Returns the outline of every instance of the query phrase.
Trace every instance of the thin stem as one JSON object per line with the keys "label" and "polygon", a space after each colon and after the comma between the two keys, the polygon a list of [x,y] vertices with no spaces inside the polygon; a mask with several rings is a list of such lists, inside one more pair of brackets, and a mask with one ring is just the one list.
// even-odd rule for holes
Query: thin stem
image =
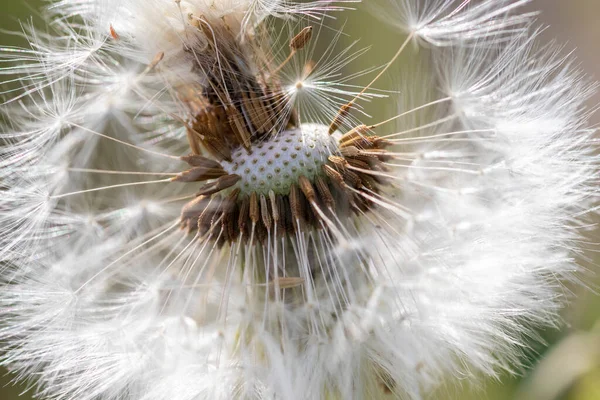
{"label": "thin stem", "polygon": [[395,116],[383,121],[370,126],[371,129],[375,128],[392,121],[420,110],[428,107],[442,103],[453,99],[451,97],[447,97],[442,99],[436,100],[420,106],[412,109],[401,114],[399,114]]}
{"label": "thin stem", "polygon": [[172,182],[171,179],[165,179],[159,180],[136,182],[120,184],[113,185],[95,188],[83,190],[52,196],[49,198],[56,199],[67,197],[73,195],[86,193],[104,190],[115,188],[140,185],[160,183],[165,183]]}
{"label": "thin stem", "polygon": [[406,39],[392,58],[386,65],[372,81],[359,92],[352,101],[353,102],[357,100],[361,96],[383,75],[396,60],[401,54],[408,44],[412,39],[415,33],[411,33]]}
{"label": "thin stem", "polygon": [[286,59],[273,71],[271,72],[270,76],[274,76],[275,75],[292,59],[296,53],[296,50],[292,49],[290,53]]}
{"label": "thin stem", "polygon": [[126,171],[104,170],[98,169],[76,168],[72,168],[70,167],[66,169],[69,171],[76,172],[97,173],[119,175],[142,175],[165,176],[176,176],[179,174],[177,173],[151,172],[130,171]]}
{"label": "thin stem", "polygon": [[90,133],[116,142],[136,149],[142,151],[176,160],[181,161],[180,157],[170,155],[154,151],[140,147],[135,145],[107,135],[101,133],[85,127],[71,122],[67,123],[71,125]]}

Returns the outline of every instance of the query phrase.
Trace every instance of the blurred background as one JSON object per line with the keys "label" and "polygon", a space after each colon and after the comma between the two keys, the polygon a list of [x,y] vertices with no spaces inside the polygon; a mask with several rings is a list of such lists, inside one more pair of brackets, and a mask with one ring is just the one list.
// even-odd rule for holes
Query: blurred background
{"label": "blurred background", "polygon": [[[589,272],[581,277],[590,289],[575,287],[565,289],[573,291],[573,302],[563,311],[565,323],[558,329],[539,332],[546,344],[534,344],[522,368],[516,371],[516,376],[504,375],[499,380],[480,381],[475,388],[471,384],[457,385],[445,385],[431,395],[430,399],[547,400],[600,400],[600,297],[595,289],[600,287],[600,274],[596,273],[594,258],[600,261],[600,257],[589,252],[585,264]],[[582,68],[595,79],[600,79],[600,0],[534,0],[528,8],[541,11],[539,23],[551,26],[542,33],[543,40],[548,41],[555,39],[565,46],[565,51],[573,50]],[[367,13],[361,10],[351,13],[345,13],[336,23],[340,26],[344,25],[349,36],[340,38],[340,46],[348,45],[354,39],[360,38],[359,46],[373,45],[366,57],[351,66],[355,70],[385,63],[394,52],[400,39],[397,35]],[[10,32],[21,31],[20,22],[28,23],[32,17],[36,24],[41,20],[36,17],[39,8],[44,2],[40,0],[18,0],[14,1],[3,1],[0,17],[0,45],[26,45],[26,41]],[[0,368],[0,400],[29,399],[25,385],[12,386],[10,374]],[[372,104],[365,107],[376,118],[385,111]],[[591,241],[600,244],[600,235],[597,230]],[[600,95],[597,95],[591,106],[600,105]],[[594,123],[600,123],[600,113],[596,113]],[[367,83],[370,77],[364,77],[363,83]],[[381,82],[379,87],[387,87],[385,82]],[[392,75],[389,82],[395,81]]]}

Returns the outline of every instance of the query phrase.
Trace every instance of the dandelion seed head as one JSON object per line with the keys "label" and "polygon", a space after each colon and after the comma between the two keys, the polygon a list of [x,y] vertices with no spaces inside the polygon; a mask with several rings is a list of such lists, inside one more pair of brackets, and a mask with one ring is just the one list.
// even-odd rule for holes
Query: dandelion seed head
{"label": "dandelion seed head", "polygon": [[[65,0],[52,3],[47,10],[54,23],[47,34],[25,27],[31,49],[0,48],[1,75],[21,88],[5,91],[5,121],[0,132],[0,241],[3,362],[24,379],[36,374],[38,396],[53,399],[302,399],[421,398],[447,377],[492,375],[515,369],[536,328],[556,325],[563,299],[561,282],[575,280],[583,221],[598,199],[594,182],[598,167],[584,103],[596,88],[552,45],[539,47],[530,14],[517,14],[525,1],[403,1],[385,4],[383,18],[408,36],[384,66],[352,72],[353,62],[367,51],[337,44],[343,32],[330,32],[329,23],[349,2],[105,0]],[[400,80],[401,89],[377,87],[411,42],[424,49],[413,58],[419,73]],[[369,101],[384,108],[397,101],[402,107],[380,122],[367,114]],[[368,75],[370,84],[358,87],[354,80]],[[326,36],[329,43],[321,53],[316,46]]]}

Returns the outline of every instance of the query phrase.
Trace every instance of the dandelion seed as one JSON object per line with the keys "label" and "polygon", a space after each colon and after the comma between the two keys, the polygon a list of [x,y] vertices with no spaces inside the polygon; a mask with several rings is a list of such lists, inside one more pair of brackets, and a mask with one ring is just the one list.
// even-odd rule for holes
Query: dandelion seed
{"label": "dandelion seed", "polygon": [[[35,375],[39,397],[54,399],[319,399],[422,398],[446,377],[512,372],[535,327],[556,324],[561,280],[573,279],[585,215],[597,208],[597,161],[584,103],[596,88],[551,46],[539,47],[529,14],[517,14],[524,1],[460,1],[448,0],[383,2],[384,18],[405,33],[383,67],[347,72],[366,51],[337,47],[340,31],[321,54],[315,50],[334,15],[350,11],[355,2],[254,0],[61,0],[47,7],[52,33],[25,30],[31,49],[0,48],[1,74],[7,77],[0,151],[0,226],[2,362],[25,380]],[[400,93],[420,101],[376,121],[367,115],[366,102],[386,105],[403,100],[396,88],[379,88],[382,76],[392,73],[411,44],[422,46],[428,68],[403,81]],[[353,80],[368,74],[368,85],[358,87]]]}

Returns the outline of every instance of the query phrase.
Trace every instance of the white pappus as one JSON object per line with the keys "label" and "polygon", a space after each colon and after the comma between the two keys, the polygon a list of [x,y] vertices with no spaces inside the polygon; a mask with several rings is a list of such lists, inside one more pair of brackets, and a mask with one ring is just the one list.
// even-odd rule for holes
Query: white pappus
{"label": "white pappus", "polygon": [[[352,62],[366,51],[336,48],[339,32],[321,55],[314,46],[333,17],[350,12],[356,1],[216,0],[60,0],[46,6],[47,31],[24,28],[30,49],[0,47],[0,74],[5,82],[0,150],[0,335],[3,364],[33,385],[40,398],[89,400],[96,399],[321,399],[422,398],[446,378],[489,376],[518,368],[520,357],[537,328],[557,324],[564,281],[574,280],[586,219],[596,205],[598,165],[586,102],[596,88],[557,48],[539,45],[532,13],[518,14],[526,0],[381,0],[373,11],[398,31],[398,50],[383,67],[354,72]],[[413,61],[427,66],[401,83],[401,92],[377,87],[381,76],[391,73],[410,46],[421,48]],[[404,104],[385,121],[372,121],[363,108],[365,101]],[[353,80],[367,74],[372,81],[358,88]]]}

